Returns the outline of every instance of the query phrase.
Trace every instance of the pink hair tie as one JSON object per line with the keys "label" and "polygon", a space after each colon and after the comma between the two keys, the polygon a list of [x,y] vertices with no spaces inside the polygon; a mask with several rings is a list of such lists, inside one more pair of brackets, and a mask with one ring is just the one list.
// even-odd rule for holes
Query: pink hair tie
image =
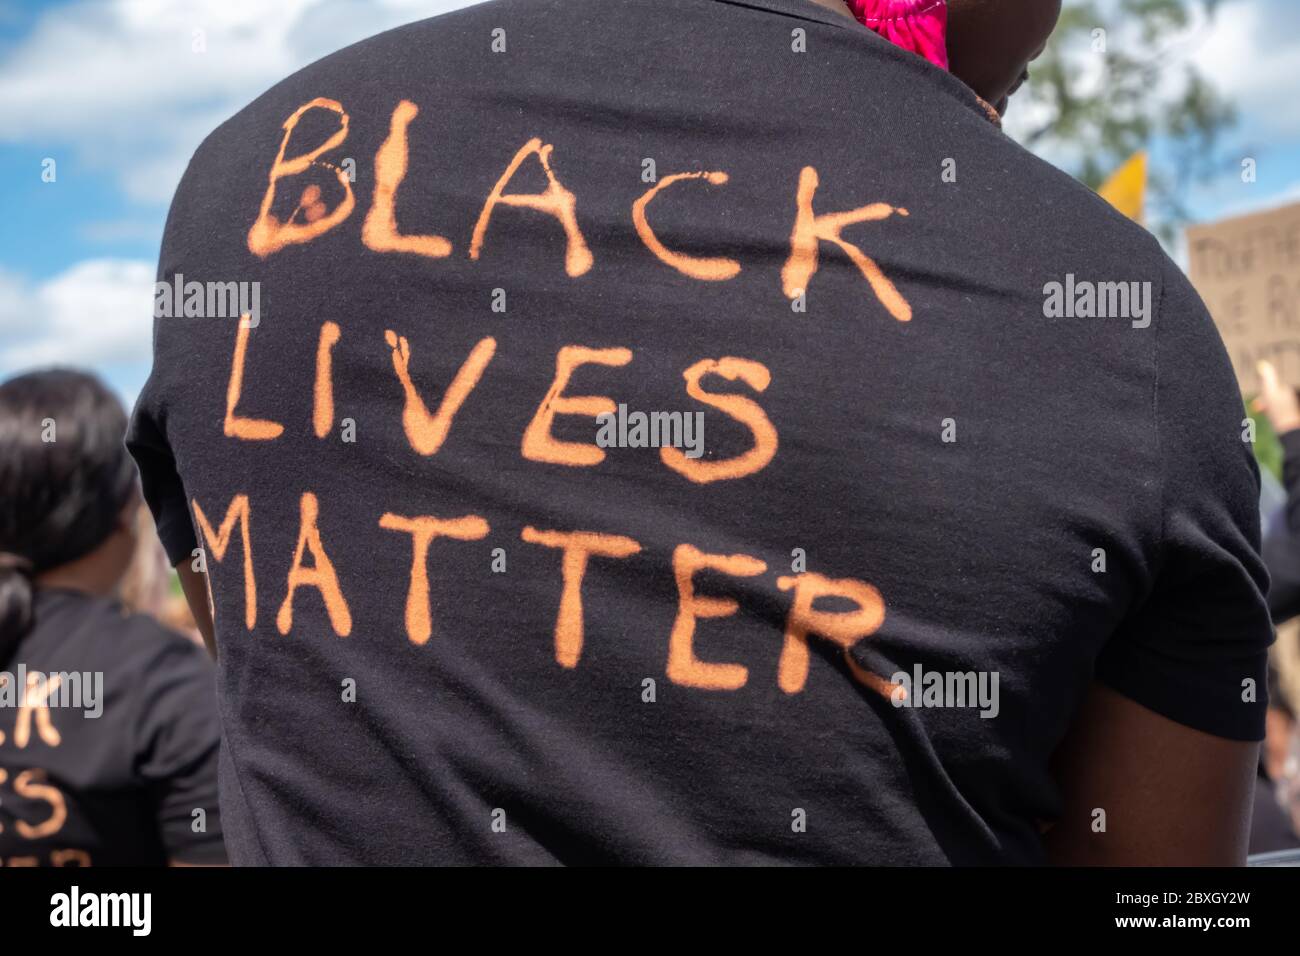
{"label": "pink hair tie", "polygon": [[946,0],[846,0],[856,19],[866,27],[899,47],[916,54],[946,70],[948,66],[946,45],[947,7]]}

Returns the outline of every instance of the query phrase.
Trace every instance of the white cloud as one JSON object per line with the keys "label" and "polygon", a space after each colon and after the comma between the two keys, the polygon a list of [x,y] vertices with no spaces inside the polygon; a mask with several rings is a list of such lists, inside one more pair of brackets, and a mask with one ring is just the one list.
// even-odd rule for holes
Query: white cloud
{"label": "white cloud", "polygon": [[44,282],[30,283],[11,273],[0,272],[0,371],[7,372],[35,366],[62,365],[99,366],[115,363],[149,362],[151,345],[154,266],[141,260],[89,259],[76,264]]}
{"label": "white cloud", "polygon": [[1246,131],[1293,138],[1300,134],[1300,97],[1295,96],[1297,64],[1300,60],[1300,5],[1291,0],[1234,0],[1220,9],[1213,28],[1193,57],[1195,63],[1220,91],[1238,106],[1244,116]]}
{"label": "white cloud", "polygon": [[[28,145],[39,156],[52,156],[77,167],[108,177],[137,207],[114,219],[96,219],[92,208],[77,232],[85,240],[110,243],[158,236],[161,215],[194,149],[212,129],[279,80],[326,54],[388,28],[469,5],[473,0],[79,0],[49,8],[26,36],[5,48],[0,60],[1,143]],[[83,365],[105,370],[127,396],[138,388],[150,361],[154,264],[135,260],[96,258],[80,261],[42,282],[0,268],[0,374],[48,364]]]}
{"label": "white cloud", "polygon": [[385,29],[468,5],[467,0],[180,0],[85,0],[51,9],[0,64],[0,102],[5,103],[5,122],[0,128],[0,141],[36,145],[43,155],[57,156],[66,148],[91,168],[111,170],[130,199],[158,204],[168,201],[191,153],[209,131],[271,85],[323,55]]}

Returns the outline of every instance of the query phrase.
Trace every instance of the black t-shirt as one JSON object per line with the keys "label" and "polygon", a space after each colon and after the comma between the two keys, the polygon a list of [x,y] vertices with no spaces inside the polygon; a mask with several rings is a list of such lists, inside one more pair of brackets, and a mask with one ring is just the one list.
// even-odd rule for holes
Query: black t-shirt
{"label": "black t-shirt", "polygon": [[172,558],[202,547],[216,605],[227,840],[236,863],[447,862],[1041,862],[1041,828],[1062,806],[1047,765],[1094,675],[1152,710],[1209,733],[1246,740],[1262,736],[1264,651],[1271,638],[1258,552],[1257,475],[1229,362],[1203,305],[1151,236],[1005,136],[961,82],[843,18],[798,0],[502,0],[400,28],[338,52],[284,80],[216,130],[196,152],[170,210],[160,266],[164,308],[177,284],[243,282],[253,326],[208,303],[155,322],[155,367],[135,413],[131,443]]}
{"label": "black t-shirt", "polygon": [[0,670],[0,826],[0,864],[52,866],[202,864],[225,863],[217,789],[219,732],[212,667],[202,648],[144,616],[127,614],[118,603],[66,590],[41,589],[35,594],[35,628],[23,639],[13,659]]}

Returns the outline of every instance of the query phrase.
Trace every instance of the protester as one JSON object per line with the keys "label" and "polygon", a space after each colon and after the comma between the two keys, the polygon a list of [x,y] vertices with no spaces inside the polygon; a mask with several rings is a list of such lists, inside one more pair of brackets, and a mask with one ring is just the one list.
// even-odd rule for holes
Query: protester
{"label": "protester", "polygon": [[1276,368],[1271,362],[1261,360],[1256,367],[1260,382],[1260,392],[1254,403],[1255,410],[1266,414],[1283,450],[1283,482],[1286,499],[1280,518],[1264,542],[1264,554],[1270,577],[1269,606],[1274,620],[1280,623],[1300,615],[1300,398],[1293,387],[1281,381]]}
{"label": "protester", "polygon": [[[502,0],[386,32],[293,74],[218,128],[195,153],[172,204],[161,252],[159,302],[193,302],[156,320],[153,371],[137,405],[129,438],[163,540],[202,628],[215,628],[223,722],[222,803],[234,863],[1237,863],[1245,856],[1271,637],[1258,544],[1259,471],[1241,436],[1241,399],[1221,341],[1201,301],[1152,236],[1003,135],[982,102],[1003,103],[1052,27],[1058,4],[1000,0],[950,5],[950,73],[877,35],[825,0]],[[1123,285],[1125,307],[1098,313],[1097,285]],[[237,290],[243,316],[220,305],[215,290]]]}
{"label": "protester", "polygon": [[1266,737],[1257,772],[1249,851],[1253,854],[1300,848],[1300,838],[1295,833],[1282,795],[1287,788],[1285,767],[1295,734],[1295,716],[1276,679],[1276,674],[1270,668],[1269,708],[1266,724]]}
{"label": "protester", "polygon": [[[1294,388],[1281,380],[1277,368],[1267,360],[1256,364],[1261,389],[1252,406],[1266,415],[1283,449],[1283,480],[1285,500],[1264,541],[1263,553],[1270,576],[1269,605],[1274,621],[1280,625],[1300,615],[1300,398]],[[1279,800],[1277,792],[1290,790],[1286,768],[1295,739],[1295,714],[1277,680],[1271,690],[1266,737],[1259,768],[1251,847],[1251,853],[1293,848],[1300,845],[1285,800]]]}
{"label": "protester", "polygon": [[123,443],[127,419],[121,405],[96,378],[78,371],[56,370],[23,374],[0,385],[0,695],[0,865],[15,866],[209,864],[225,862],[216,786],[219,730],[211,666],[201,648],[145,616],[128,614],[115,598],[137,545],[136,516],[140,501],[136,471]]}

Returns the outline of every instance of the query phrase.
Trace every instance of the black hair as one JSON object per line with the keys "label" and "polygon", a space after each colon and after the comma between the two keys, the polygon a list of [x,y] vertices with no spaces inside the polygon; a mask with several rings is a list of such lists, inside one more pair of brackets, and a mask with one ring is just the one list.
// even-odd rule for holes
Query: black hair
{"label": "black hair", "polygon": [[42,572],[82,558],[104,542],[119,525],[122,512],[136,489],[136,469],[125,447],[126,416],[121,404],[96,376],[69,369],[53,369],[24,374],[0,383],[0,666],[5,666],[33,625],[33,579]]}

